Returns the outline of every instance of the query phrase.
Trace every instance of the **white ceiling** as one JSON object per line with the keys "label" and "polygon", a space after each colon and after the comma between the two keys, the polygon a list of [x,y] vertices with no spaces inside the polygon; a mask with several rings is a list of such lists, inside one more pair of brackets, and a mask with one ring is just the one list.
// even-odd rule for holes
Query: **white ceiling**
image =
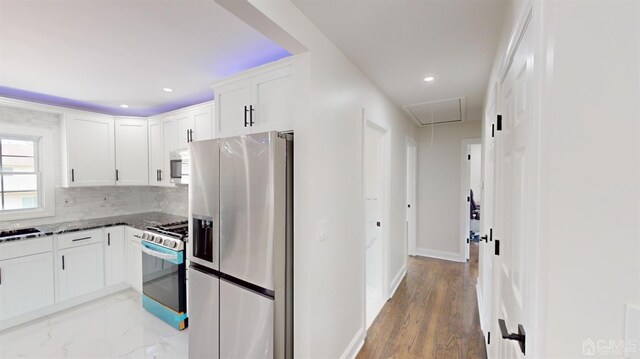
{"label": "white ceiling", "polygon": [[[87,109],[108,113],[146,116],[212,99],[211,83],[224,77],[289,55],[286,51],[226,11],[212,0],[167,0],[159,1],[137,0],[82,0],[48,1],[0,0],[0,95]],[[174,93],[162,92],[163,87],[174,88]],[[128,109],[119,108],[121,104],[129,105]]]}
{"label": "white ceiling", "polygon": [[[467,120],[479,120],[492,64],[496,51],[506,5],[506,0],[303,0],[293,0],[297,7],[310,18],[331,41],[353,61],[385,92],[400,106],[466,96],[466,108]],[[422,80],[432,74],[436,79],[429,84]]]}

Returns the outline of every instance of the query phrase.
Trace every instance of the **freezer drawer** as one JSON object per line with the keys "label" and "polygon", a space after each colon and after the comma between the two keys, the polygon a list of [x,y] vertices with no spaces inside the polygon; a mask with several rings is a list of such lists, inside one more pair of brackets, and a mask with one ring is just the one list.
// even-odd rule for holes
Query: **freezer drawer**
{"label": "freezer drawer", "polygon": [[189,269],[189,301],[188,305],[189,311],[189,358],[206,358],[217,359],[219,351],[219,288],[220,280],[216,276],[197,269],[192,266]]}
{"label": "freezer drawer", "polygon": [[265,358],[273,359],[274,329],[274,300],[253,292],[222,279],[220,283],[220,327],[224,329],[220,331],[220,358],[247,358],[256,359]]}

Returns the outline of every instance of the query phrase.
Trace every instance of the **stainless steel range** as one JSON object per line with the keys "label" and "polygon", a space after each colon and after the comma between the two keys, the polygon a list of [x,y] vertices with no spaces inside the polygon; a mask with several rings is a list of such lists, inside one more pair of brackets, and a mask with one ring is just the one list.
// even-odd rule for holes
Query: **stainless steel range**
{"label": "stainless steel range", "polygon": [[143,298],[143,306],[146,310],[155,315],[178,330],[184,330],[188,325],[186,275],[185,254],[184,256],[185,241],[188,236],[188,220],[154,227],[149,227],[143,233],[141,242],[142,246]]}

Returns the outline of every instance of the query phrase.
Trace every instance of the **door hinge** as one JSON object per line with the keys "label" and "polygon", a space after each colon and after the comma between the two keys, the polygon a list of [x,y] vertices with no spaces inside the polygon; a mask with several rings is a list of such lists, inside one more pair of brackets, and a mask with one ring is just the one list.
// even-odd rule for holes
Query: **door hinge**
{"label": "door hinge", "polygon": [[469,244],[470,243],[470,239],[468,238],[466,238],[466,243]]}
{"label": "door hinge", "polygon": [[471,156],[469,153],[468,155],[468,160],[472,159],[471,158]]}
{"label": "door hinge", "polygon": [[497,115],[496,129],[497,131],[501,131],[502,129],[502,115],[500,114]]}
{"label": "door hinge", "polygon": [[500,240],[495,240],[495,255],[498,256],[500,255]]}
{"label": "door hinge", "polygon": [[490,335],[490,333],[491,335],[490,330],[487,335],[487,344],[490,344],[490,339],[491,339]]}
{"label": "door hinge", "polygon": [[470,202],[470,198],[471,197],[467,196],[467,202]]}
{"label": "door hinge", "polygon": [[492,124],[491,129],[491,136],[492,138],[495,137],[495,126],[496,125]]}

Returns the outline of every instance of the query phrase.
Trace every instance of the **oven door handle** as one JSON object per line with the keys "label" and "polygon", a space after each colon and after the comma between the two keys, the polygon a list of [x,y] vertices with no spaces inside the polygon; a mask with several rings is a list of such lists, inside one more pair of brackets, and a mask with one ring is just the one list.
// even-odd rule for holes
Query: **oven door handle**
{"label": "oven door handle", "polygon": [[166,249],[167,252],[156,250],[159,249],[164,249],[164,248],[150,244],[145,242],[141,242],[143,246],[141,248],[142,252],[151,256],[166,260],[175,264],[180,264],[183,262],[182,253],[178,252],[174,252],[168,249]]}

